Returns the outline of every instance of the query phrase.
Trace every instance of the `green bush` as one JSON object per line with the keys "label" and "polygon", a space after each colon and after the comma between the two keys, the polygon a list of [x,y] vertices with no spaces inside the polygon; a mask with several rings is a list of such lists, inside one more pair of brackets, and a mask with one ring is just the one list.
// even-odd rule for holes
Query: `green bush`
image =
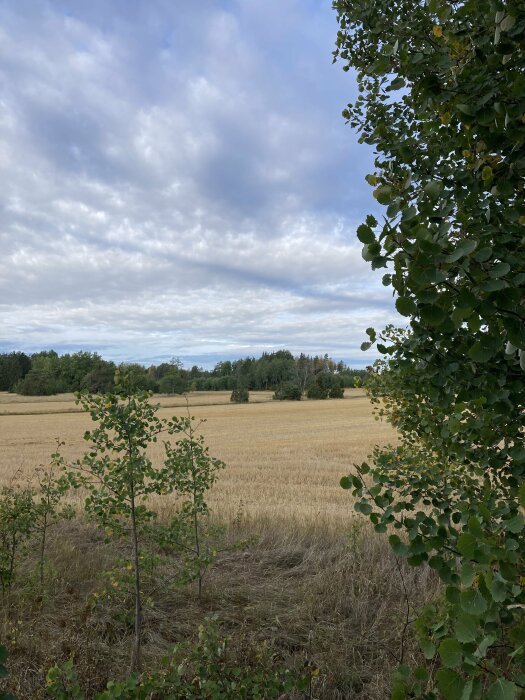
{"label": "green bush", "polygon": [[245,387],[236,387],[232,392],[230,397],[230,401],[236,403],[249,403],[249,390]]}
{"label": "green bush", "polygon": [[310,386],[307,390],[307,399],[327,399],[329,394],[329,389],[322,386],[316,382]]}
{"label": "green bush", "polygon": [[[168,698],[175,700],[268,700],[277,699],[294,690],[306,690],[309,682],[308,677],[296,678],[287,670],[275,670],[272,657],[266,653],[263,645],[247,644],[245,657],[255,656],[258,660],[256,667],[244,662],[238,662],[229,651],[230,638],[221,636],[214,622],[209,622],[199,628],[198,643],[184,643],[176,645],[171,655],[165,659],[161,670],[132,675],[123,681],[108,683],[106,690],[96,694],[95,700],[146,700]],[[84,700],[85,696],[81,689],[71,660],[50,669],[47,675],[47,694],[53,700]]]}
{"label": "green bush", "polygon": [[[342,112],[345,119],[360,132],[360,140],[375,148],[375,171],[366,176],[378,204],[386,208],[379,221],[371,214],[357,229],[364,259],[375,269],[383,269],[382,283],[393,288],[396,308],[410,326],[409,332],[388,328],[380,334],[368,327],[363,351],[375,344],[385,359],[376,363],[367,385],[373,401],[398,432],[398,447],[377,449],[370,464],[362,463],[341,484],[353,492],[353,507],[371,520],[377,532],[387,534],[394,553],[413,566],[430,567],[443,582],[443,598],[414,621],[426,662],[412,672],[403,664],[395,680],[393,697],[456,700],[517,700],[525,689],[525,517],[525,452],[523,440],[525,384],[525,316],[523,308],[525,272],[525,116],[525,5],[522,0],[426,0],[334,0],[339,22],[335,54],[358,79],[357,99]],[[401,664],[408,661],[402,644],[397,655]]]}
{"label": "green bush", "polygon": [[281,385],[275,392],[273,396],[273,400],[301,400],[302,394],[300,387],[296,384],[289,382]]}
{"label": "green bush", "polygon": [[344,397],[344,390],[343,386],[336,384],[334,384],[330,390],[329,394],[329,398],[336,399],[343,399]]}
{"label": "green bush", "polygon": [[[6,647],[0,644],[0,680],[7,678],[9,674],[8,672],[7,665],[8,653]],[[0,700],[16,700],[15,696],[9,693],[5,693],[2,691],[0,691]]]}
{"label": "green bush", "polygon": [[45,370],[31,369],[15,386],[16,393],[23,395],[35,396],[39,395],[46,396],[58,393],[60,388],[51,374]]}

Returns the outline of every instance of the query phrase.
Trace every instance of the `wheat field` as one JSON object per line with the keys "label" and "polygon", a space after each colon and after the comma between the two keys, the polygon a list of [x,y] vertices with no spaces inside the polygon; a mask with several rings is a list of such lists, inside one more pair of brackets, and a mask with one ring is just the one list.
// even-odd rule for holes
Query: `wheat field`
{"label": "wheat field", "polygon": [[[394,432],[387,424],[374,420],[371,405],[361,390],[347,390],[344,400],[275,402],[270,392],[252,392],[249,405],[229,404],[229,392],[190,393],[190,414],[207,421],[200,427],[212,454],[227,463],[207,499],[216,520],[224,526],[218,559],[208,573],[202,600],[191,586],[160,586],[146,577],[142,585],[150,601],[144,610],[144,653],[147,666],[156,668],[175,642],[194,640],[205,615],[213,613],[230,639],[229,648],[234,664],[254,663],[246,650],[246,638],[262,646],[277,664],[300,676],[310,655],[319,672],[312,689],[317,700],[380,700],[389,696],[395,653],[401,642],[407,659],[418,665],[417,646],[412,635],[406,634],[406,595],[417,610],[436,595],[436,586],[428,570],[400,566],[384,537],[375,533],[363,518],[355,517],[351,494],[339,488],[339,479],[367,457],[374,445],[396,441]],[[124,614],[127,598],[111,598],[98,607],[88,602],[107,587],[107,574],[127,552],[125,541],[104,542],[100,532],[82,517],[82,492],[72,493],[80,517],[52,528],[47,546],[44,594],[36,580],[37,548],[29,547],[21,561],[17,582],[0,612],[0,640],[10,648],[10,677],[6,688],[22,700],[45,700],[45,673],[55,662],[74,658],[80,681],[89,699],[111,679],[120,678],[129,661],[132,627]],[[48,463],[58,438],[65,443],[62,453],[70,461],[89,448],[82,436],[92,423],[89,415],[80,411],[71,394],[38,399],[0,394],[0,485],[29,480],[37,466]],[[156,397],[161,418],[185,414],[187,409],[184,397]],[[153,506],[162,518],[175,508],[174,497],[162,496]],[[155,444],[151,457],[161,459],[161,445]],[[168,565],[176,574],[178,565],[176,556]]]}
{"label": "wheat field", "polygon": [[[229,403],[230,392],[197,392],[189,395],[190,412],[199,420],[206,420],[198,430],[204,434],[212,455],[224,461],[226,465],[208,499],[212,512],[221,521],[265,519],[292,521],[301,527],[307,524],[339,525],[348,520],[352,510],[349,493],[339,487],[339,479],[349,471],[354,463],[363,461],[375,445],[395,441],[394,432],[387,424],[374,420],[369,402],[362,390],[346,389],[344,400],[285,402],[272,401],[272,392],[252,392],[249,404],[239,405]],[[92,425],[89,415],[81,412],[72,395],[60,395],[52,397],[24,397],[1,393],[0,398],[0,486],[15,480],[30,479],[36,466],[48,464],[58,439],[65,443],[61,453],[68,459],[78,458],[88,446],[83,439],[84,431]],[[152,399],[161,404],[159,416],[183,415],[187,409],[184,397],[163,397]],[[152,458],[160,461],[162,448],[158,443],[153,449]],[[159,510],[171,508],[164,498]]]}

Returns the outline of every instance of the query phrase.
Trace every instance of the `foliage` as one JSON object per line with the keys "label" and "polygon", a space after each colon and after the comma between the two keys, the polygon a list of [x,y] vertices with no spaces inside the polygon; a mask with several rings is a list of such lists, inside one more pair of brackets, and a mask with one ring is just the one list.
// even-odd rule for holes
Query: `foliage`
{"label": "foliage", "polygon": [[307,391],[307,398],[312,399],[344,398],[344,389],[341,381],[338,376],[327,372],[319,372],[310,382]]}
{"label": "foliage", "polygon": [[[182,583],[197,579],[200,596],[205,571],[214,560],[215,552],[208,544],[209,528],[205,522],[208,510],[204,495],[216,480],[217,472],[225,464],[210,456],[202,436],[197,434],[193,416],[160,419],[157,415],[158,405],[151,404],[149,392],[136,393],[132,375],[116,373],[117,393],[102,395],[78,395],[78,401],[98,425],[83,436],[90,444],[90,450],[79,460],[67,466],[58,452],[54,455],[55,463],[63,466],[69,485],[86,488],[88,493],[85,503],[86,512],[109,536],[128,537],[130,544],[130,560],[122,562],[109,573],[111,596],[128,597],[133,590],[135,639],[132,663],[132,670],[140,669],[143,607],[142,579],[145,571],[152,572],[158,558],[143,548],[152,540],[157,547],[177,550],[183,561],[183,574],[179,577]],[[147,504],[150,494],[165,495],[175,491],[183,498],[179,510],[168,526],[156,524],[156,514]],[[182,434],[174,445],[164,440],[164,460],[161,466],[154,465],[148,454],[148,448],[163,433],[169,435]],[[55,488],[63,488],[64,482],[60,481]]]}
{"label": "foliage", "polygon": [[131,564],[134,580],[134,617],[135,639],[132,662],[132,669],[140,668],[142,617],[141,571],[140,537],[142,528],[155,517],[155,513],[146,506],[145,502],[150,494],[168,493],[171,487],[170,470],[165,465],[156,469],[147,453],[147,448],[162,433],[172,434],[180,430],[178,419],[167,420],[158,418],[156,414],[158,407],[150,403],[148,392],[134,393],[134,376],[117,374],[116,383],[118,392],[104,395],[78,395],[78,401],[97,424],[94,429],[85,433],[84,438],[91,443],[90,450],[78,461],[67,467],[58,452],[54,455],[56,463],[64,467],[72,487],[86,487],[88,493],[85,503],[86,512],[110,535],[128,535],[131,546]]}
{"label": "foliage", "polygon": [[[364,370],[349,369],[343,361],[337,363],[327,355],[308,356],[303,353],[295,357],[287,349],[264,354],[259,358],[248,357],[233,361],[219,361],[211,371],[194,365],[190,370],[185,369],[181,360],[177,358],[147,368],[137,363],[119,366],[120,371],[133,375],[135,389],[170,394],[180,394],[188,391],[233,390],[240,386],[250,390],[265,390],[274,389],[284,382],[298,383],[303,393],[311,378],[320,372],[336,375],[345,388],[361,384],[366,374]],[[114,391],[115,364],[102,359],[98,354],[83,351],[60,356],[53,350],[36,353],[30,357],[21,352],[0,355],[0,390],[14,391],[31,395],[84,391],[91,393],[106,393]]]}
{"label": "foliage", "polygon": [[176,371],[172,371],[160,378],[159,385],[159,389],[160,393],[171,394],[184,394],[188,389],[188,381]]}
{"label": "foliage", "polygon": [[[384,398],[382,411],[402,433],[400,448],[375,452],[373,468],[365,463],[341,483],[355,492],[357,509],[371,519],[378,531],[399,530],[389,538],[394,551],[416,566],[428,561],[446,585],[446,600],[419,621],[422,650],[434,664],[411,675],[403,668],[395,681],[394,697],[512,699],[525,687],[523,570],[525,555],[523,418],[525,390],[525,316],[522,297],[525,278],[525,78],[525,7],[520,0],[465,0],[455,3],[437,0],[414,4],[408,0],[335,0],[340,27],[335,55],[357,71],[360,94],[343,114],[361,133],[361,140],[376,147],[375,173],[367,176],[379,204],[388,207],[381,227],[372,215],[357,229],[364,256],[374,269],[389,267],[382,283],[394,287],[397,311],[411,320],[408,333],[387,329],[376,346],[388,359],[376,365],[369,388],[374,399]],[[364,350],[377,340],[375,331],[370,328]]]}
{"label": "foliage", "polygon": [[44,570],[46,541],[49,528],[62,520],[74,518],[75,512],[71,505],[59,506],[69,487],[67,478],[56,476],[53,463],[46,469],[39,467],[36,472],[39,488],[34,501],[34,516],[32,526],[32,531],[40,536],[39,561],[40,582],[44,584]]}
{"label": "foliage", "polygon": [[0,354],[0,391],[13,391],[17,382],[24,378],[31,367],[31,360],[24,352],[13,352],[12,353]]}
{"label": "foliage", "polygon": [[0,586],[3,594],[13,585],[16,574],[16,569],[20,555],[23,553],[34,530],[35,514],[35,507],[32,490],[27,487],[8,486],[2,489],[0,493]]}
{"label": "foliage", "polygon": [[278,387],[273,396],[273,400],[301,400],[302,394],[300,387],[297,384],[289,382],[281,385],[282,386]]}
{"label": "foliage", "polygon": [[[7,663],[8,653],[6,647],[0,644],[0,681],[8,677],[9,673],[8,674]],[[5,693],[0,690],[0,700],[16,700],[15,696],[9,693]]]}
{"label": "foliage", "polygon": [[17,382],[14,388],[17,393],[31,396],[35,395],[48,396],[58,393],[59,388],[52,375],[45,370],[31,369],[24,377]]}
{"label": "foliage", "polygon": [[[209,455],[209,448],[205,446],[203,436],[196,433],[197,429],[203,421],[194,426],[195,418],[189,415],[178,420],[178,429],[184,436],[176,441],[175,446],[165,442],[166,455],[165,464],[169,472],[170,486],[183,500],[178,513],[170,527],[171,534],[175,535],[174,540],[182,549],[185,556],[185,569],[189,579],[197,578],[199,597],[202,592],[203,578],[206,570],[215,558],[215,551],[208,546],[208,530],[204,522],[208,513],[208,507],[204,495],[213,485],[217,478],[217,472],[225,466],[223,462]],[[191,531],[191,541],[186,535]]]}
{"label": "foliage", "polygon": [[[185,643],[177,645],[170,656],[164,659],[162,670],[141,674],[135,674],[120,682],[109,681],[106,690],[97,694],[94,700],[112,700],[118,698],[122,700],[149,700],[165,698],[176,698],[180,700],[271,700],[295,689],[304,689],[308,686],[306,678],[295,679],[289,671],[275,671],[269,659],[265,657],[264,648],[251,644],[247,652],[251,652],[255,658],[255,665],[234,663],[229,653],[230,638],[221,636],[215,624],[200,625],[198,643]],[[72,663],[71,661],[49,670],[47,677],[47,695],[54,700],[84,700]]]}
{"label": "foliage", "polygon": [[344,398],[344,388],[340,384],[334,383],[329,392],[329,398],[336,399],[340,399]]}
{"label": "foliage", "polygon": [[238,386],[233,389],[230,399],[231,402],[236,403],[249,403],[249,392],[247,388],[243,386]]}

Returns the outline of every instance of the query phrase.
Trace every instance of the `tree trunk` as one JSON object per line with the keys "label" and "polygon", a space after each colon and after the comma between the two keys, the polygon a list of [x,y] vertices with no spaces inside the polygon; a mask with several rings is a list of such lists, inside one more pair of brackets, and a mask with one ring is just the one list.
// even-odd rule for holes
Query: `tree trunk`
{"label": "tree trunk", "polygon": [[131,507],[132,535],[132,551],[134,571],[135,604],[134,625],[135,637],[131,665],[132,672],[141,670],[141,643],[142,621],[141,591],[140,582],[140,565],[137,527],[135,509],[135,499],[133,485],[131,486]]}

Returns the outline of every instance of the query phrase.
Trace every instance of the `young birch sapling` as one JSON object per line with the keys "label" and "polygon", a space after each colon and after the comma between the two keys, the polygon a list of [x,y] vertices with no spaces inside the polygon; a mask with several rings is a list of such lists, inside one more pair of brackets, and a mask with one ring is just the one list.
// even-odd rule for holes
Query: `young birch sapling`
{"label": "young birch sapling", "polygon": [[[45,553],[48,529],[62,520],[68,520],[74,518],[75,512],[71,505],[60,506],[61,501],[70,487],[68,480],[63,475],[58,477],[56,473],[57,464],[53,461],[47,468],[40,467],[36,470],[39,489],[34,501],[34,521],[33,526],[34,532],[38,534],[40,539],[39,548],[39,569],[40,583],[44,584],[44,575]],[[58,453],[52,456],[54,461],[57,457]],[[58,442],[58,450],[63,443]]]}
{"label": "young birch sapling", "polygon": [[209,449],[204,443],[204,437],[196,432],[204,420],[199,421],[195,426],[195,417],[191,416],[188,408],[188,415],[179,419],[178,425],[183,437],[176,442],[175,447],[166,442],[166,465],[169,471],[173,490],[185,498],[177,515],[169,527],[175,543],[186,553],[185,567],[188,578],[197,580],[199,598],[201,596],[205,572],[216,556],[215,550],[208,545],[210,530],[206,521],[209,511],[205,498],[206,493],[216,481],[218,470],[224,468],[225,464],[220,460],[209,455]]}
{"label": "young birch sapling", "polygon": [[141,537],[144,526],[155,518],[157,514],[145,505],[150,494],[163,494],[171,492],[170,470],[166,466],[156,468],[147,453],[147,447],[156,442],[160,433],[172,434],[179,431],[177,419],[169,420],[159,419],[156,414],[158,407],[150,402],[149,392],[134,393],[131,376],[117,374],[114,393],[104,395],[78,395],[77,400],[97,425],[85,433],[84,439],[91,444],[90,450],[78,461],[65,468],[71,484],[76,487],[82,486],[87,489],[85,508],[89,516],[110,535],[127,536],[130,542],[134,595],[134,641],[131,664],[132,671],[139,670],[141,665],[142,600],[141,586]]}

